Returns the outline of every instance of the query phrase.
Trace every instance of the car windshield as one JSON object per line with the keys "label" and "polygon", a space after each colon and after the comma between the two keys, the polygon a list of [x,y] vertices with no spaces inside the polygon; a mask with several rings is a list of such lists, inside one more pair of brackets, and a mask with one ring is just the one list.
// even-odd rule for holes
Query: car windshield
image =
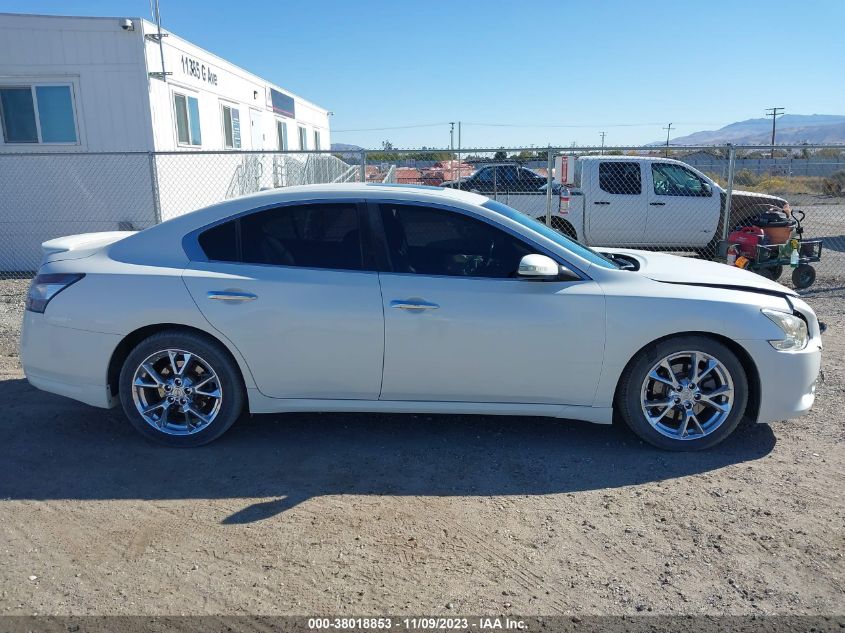
{"label": "car windshield", "polygon": [[481,206],[501,214],[537,232],[595,265],[611,269],[619,269],[618,265],[606,257],[534,219],[500,202],[490,199]]}

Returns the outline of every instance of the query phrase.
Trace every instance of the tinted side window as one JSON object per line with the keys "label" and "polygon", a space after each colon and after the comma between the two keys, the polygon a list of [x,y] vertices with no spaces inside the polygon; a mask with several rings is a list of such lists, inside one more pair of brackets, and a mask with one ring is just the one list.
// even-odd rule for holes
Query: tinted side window
{"label": "tinted side window", "polygon": [[641,194],[641,176],[639,163],[634,162],[630,162],[612,161],[614,162],[601,162],[599,166],[599,186],[604,192],[612,194],[635,195]]}
{"label": "tinted side window", "polygon": [[511,185],[516,183],[518,176],[518,171],[516,166],[510,165],[505,165],[497,168],[498,170],[498,178],[499,182]]}
{"label": "tinted side window", "polygon": [[237,249],[237,220],[233,220],[219,225],[207,230],[200,235],[198,239],[200,246],[209,260],[235,262],[239,261]]}
{"label": "tinted side window", "polygon": [[479,182],[488,182],[492,183],[494,179],[494,168],[488,167],[482,169],[478,172],[476,176]]}
{"label": "tinted side window", "polygon": [[526,181],[537,181],[541,179],[541,176],[527,168],[520,168],[519,172],[521,180]]}
{"label": "tinted side window", "polygon": [[659,163],[653,163],[652,172],[655,194],[659,195],[700,197],[708,195],[700,178],[693,172],[679,165]]}
{"label": "tinted side window", "polygon": [[318,268],[359,270],[363,268],[361,243],[357,209],[354,204],[314,204],[281,207],[251,214],[240,219],[241,242],[243,262],[249,263]]}
{"label": "tinted side window", "polygon": [[392,265],[395,272],[453,276],[499,278],[515,277],[521,257],[535,251],[519,239],[485,222],[451,211],[421,206],[383,204],[380,208]]}

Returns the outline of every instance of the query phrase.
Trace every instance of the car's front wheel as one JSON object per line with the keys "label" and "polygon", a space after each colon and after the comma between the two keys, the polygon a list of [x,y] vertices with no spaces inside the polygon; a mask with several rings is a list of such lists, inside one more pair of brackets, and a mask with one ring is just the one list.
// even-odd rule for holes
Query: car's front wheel
{"label": "car's front wheel", "polygon": [[148,438],[160,443],[177,447],[199,446],[215,440],[232,425],[242,412],[244,400],[242,381],[236,364],[226,350],[213,340],[192,332],[168,331],[155,334],[141,341],[129,354],[123,365],[119,379],[119,394],[124,411],[135,429]]}
{"label": "car's front wheel", "polygon": [[744,414],[748,400],[748,381],[745,370],[736,355],[722,343],[703,336],[691,335],[667,339],[645,349],[630,363],[622,378],[616,404],[621,417],[638,436],[657,447],[671,450],[688,451],[708,448],[720,442],[733,432]]}

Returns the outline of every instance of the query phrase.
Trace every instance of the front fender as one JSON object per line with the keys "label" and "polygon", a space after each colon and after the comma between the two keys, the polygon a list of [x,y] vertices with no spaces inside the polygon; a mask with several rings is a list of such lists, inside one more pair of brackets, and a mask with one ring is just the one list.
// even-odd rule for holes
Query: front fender
{"label": "front fender", "polygon": [[[682,297],[607,296],[607,330],[605,362],[599,382],[593,406],[601,407],[612,406],[617,384],[628,362],[642,349],[656,341],[670,336],[693,333],[727,338],[746,348],[744,341],[765,341],[781,337],[783,332],[760,312],[762,307],[790,310],[787,300],[779,297],[708,288],[698,298]],[[677,292],[689,295],[694,294],[689,289]]]}

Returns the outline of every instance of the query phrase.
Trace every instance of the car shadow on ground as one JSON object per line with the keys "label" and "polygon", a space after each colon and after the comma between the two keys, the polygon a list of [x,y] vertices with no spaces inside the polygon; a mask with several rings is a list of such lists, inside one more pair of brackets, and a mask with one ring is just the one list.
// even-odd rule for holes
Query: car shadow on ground
{"label": "car shadow on ground", "polygon": [[[845,252],[845,235],[831,235],[822,237],[824,250],[830,250],[840,252]],[[813,239],[810,235],[805,239]]]}
{"label": "car shadow on ground", "polygon": [[37,391],[22,380],[0,381],[0,500],[89,500],[142,499],[146,500],[264,498],[224,519],[227,524],[249,523],[273,517],[311,498],[327,495],[455,496],[534,495],[576,492],[620,487],[698,474],[761,458],[773,449],[776,437],[767,425],[745,424],[716,449],[694,453],[669,453],[645,445],[624,428],[543,418],[480,416],[357,414],[293,414],[244,417],[217,442],[197,449],[171,449],[149,443],[132,429],[119,410],[105,411]]}

